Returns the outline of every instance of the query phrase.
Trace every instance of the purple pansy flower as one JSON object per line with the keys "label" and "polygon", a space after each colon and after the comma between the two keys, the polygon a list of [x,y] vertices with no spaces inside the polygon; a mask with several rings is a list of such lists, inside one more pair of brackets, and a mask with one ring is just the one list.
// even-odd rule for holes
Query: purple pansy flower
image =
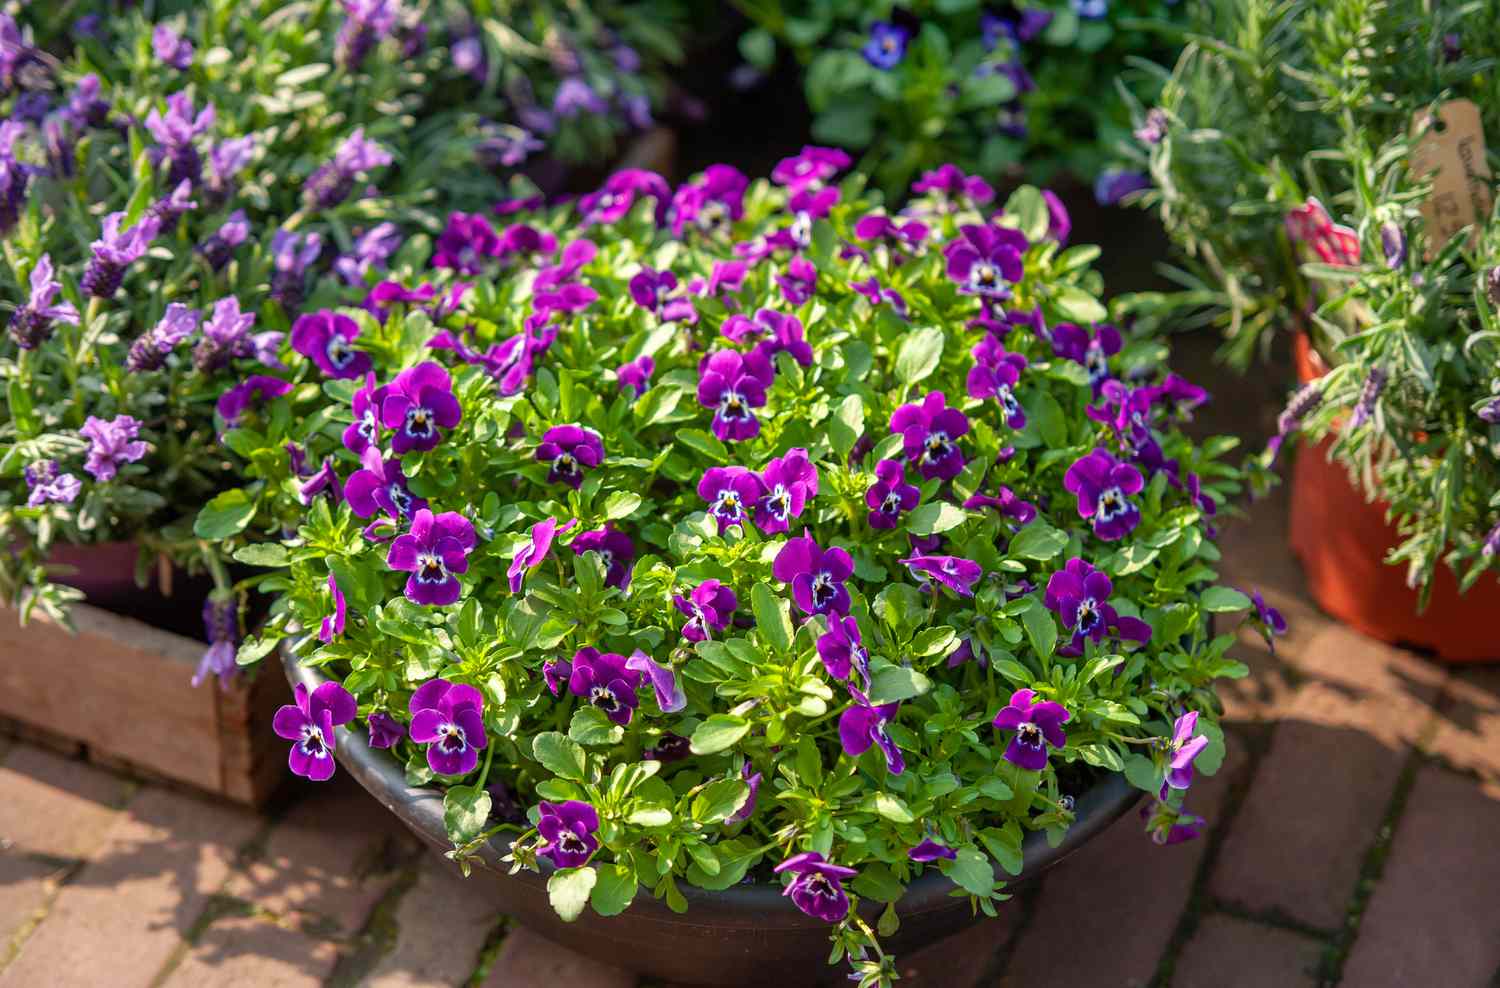
{"label": "purple pansy flower", "polygon": [[84,469],[98,481],[108,481],[116,476],[120,464],[138,461],[144,457],[149,449],[147,443],[137,439],[141,426],[139,421],[128,415],[120,415],[108,421],[90,415],[78,434],[91,443]]}
{"label": "purple pansy flower", "polygon": [[79,316],[74,305],[68,301],[56,302],[63,286],[54,277],[55,271],[49,255],[43,253],[29,274],[30,293],[27,303],[14,312],[9,323],[9,333],[21,349],[32,349],[51,336],[51,323],[58,321],[77,326]]}
{"label": "purple pansy flower", "polygon": [[899,291],[883,287],[877,276],[872,275],[867,280],[850,282],[850,287],[867,299],[873,308],[884,303],[889,304],[898,316],[907,318],[909,310],[904,298]]}
{"label": "purple pansy flower", "polygon": [[817,467],[810,462],[806,449],[798,447],[789,450],[785,455],[770,461],[759,476],[765,493],[755,503],[754,522],[763,533],[772,534],[789,531],[791,520],[799,517],[808,500],[816,496],[819,490]]}
{"label": "purple pansy flower", "polygon": [[459,777],[470,772],[478,765],[478,751],[488,746],[483,721],[483,696],[475,686],[453,683],[440,678],[427,681],[413,693],[408,707],[412,717],[409,732],[412,741],[427,746],[427,763],[435,774]]}
{"label": "purple pansy flower", "polygon": [[947,407],[944,392],[936,391],[926,395],[920,404],[913,403],[901,406],[891,417],[890,430],[903,436],[903,450],[906,457],[925,478],[951,479],[963,471],[964,459],[956,440],[970,431],[967,417],[957,409]]}
{"label": "purple pansy flower", "polygon": [[429,507],[426,499],[416,497],[411,493],[399,458],[383,459],[379,447],[369,446],[361,456],[362,468],[350,474],[343,487],[344,497],[351,509],[358,517],[369,518],[380,512],[397,521],[413,517],[415,512]]}
{"label": "purple pansy flower", "polygon": [[711,430],[722,441],[737,441],[752,438],[759,434],[760,424],[752,409],[766,405],[766,392],[774,379],[774,372],[765,357],[755,352],[743,355],[733,350],[718,350],[705,357],[699,368],[698,398],[701,405],[715,410]]}
{"label": "purple pansy flower", "polygon": [[1108,358],[1120,352],[1122,345],[1122,336],[1114,326],[1107,324],[1098,324],[1091,332],[1071,323],[1062,323],[1052,327],[1051,336],[1054,352],[1057,356],[1074,361],[1087,369],[1090,382],[1097,396],[1104,382],[1110,376]]}
{"label": "purple pansy flower", "polygon": [[369,747],[379,749],[389,749],[406,736],[406,730],[397,719],[384,711],[370,713],[367,722]]}
{"label": "purple pansy flower", "polygon": [[692,224],[702,231],[712,233],[742,218],[744,210],[743,201],[749,179],[737,168],[724,164],[714,164],[705,169],[700,180],[680,186],[673,196],[670,211],[674,236],[680,238],[688,225]]}
{"label": "purple pansy flower", "polygon": [[891,529],[897,526],[902,514],[913,509],[920,499],[920,489],[914,485],[905,482],[904,468],[898,460],[884,459],[876,465],[875,473],[876,481],[866,492],[866,502],[870,510],[867,521],[873,529]]}
{"label": "purple pansy flower", "polygon": [[1166,746],[1168,769],[1160,798],[1166,799],[1168,789],[1187,790],[1194,780],[1193,763],[1210,742],[1206,735],[1193,736],[1197,728],[1198,711],[1189,711],[1179,716],[1174,723],[1173,734]]}
{"label": "purple pansy flower", "polygon": [[1012,391],[1020,379],[1020,373],[1028,364],[1023,354],[1007,352],[1001,340],[993,334],[987,334],[974,348],[972,353],[976,363],[967,375],[967,392],[970,397],[981,400],[993,398],[1000,404],[1006,425],[1017,430],[1025,427],[1027,415]]}
{"label": "purple pansy flower", "polygon": [[452,429],[458,425],[462,416],[461,407],[452,392],[451,379],[446,369],[439,364],[429,361],[403,371],[392,382],[381,404],[381,421],[384,426],[394,431],[392,449],[399,456],[411,450],[430,450],[443,439],[438,429]]}
{"label": "purple pansy flower", "polygon": [[1100,643],[1108,633],[1121,639],[1144,644],[1151,639],[1151,626],[1138,619],[1120,615],[1108,602],[1112,593],[1112,583],[1107,575],[1082,559],[1076,557],[1069,560],[1063,569],[1053,573],[1048,582],[1044,596],[1044,605],[1060,617],[1065,627],[1072,632],[1071,641],[1057,650],[1060,655],[1082,655],[1085,639]]}
{"label": "purple pansy flower", "polygon": [[968,176],[959,168],[951,163],[942,165],[937,169],[923,172],[921,176],[912,186],[912,192],[917,195],[937,193],[949,199],[967,198],[973,205],[984,205],[994,199],[994,189],[988,182],[977,176]]}
{"label": "purple pansy flower", "polygon": [[556,518],[548,517],[532,527],[529,541],[518,549],[507,571],[510,592],[517,593],[521,591],[526,571],[538,567],[549,554],[555,537],[568,531],[578,524],[577,519],[571,519],[560,527]]}
{"label": "purple pansy flower", "polygon": [[874,67],[887,72],[901,62],[904,57],[910,33],[906,28],[884,21],[877,21],[871,27],[869,38],[862,49],[862,53],[867,62]]}
{"label": "purple pansy flower", "polygon": [[671,668],[657,663],[642,651],[636,650],[625,662],[625,669],[644,675],[651,684],[659,709],[664,713],[675,713],[686,707],[687,701],[683,690]]}
{"label": "purple pansy flower", "polygon": [[367,374],[365,383],[354,394],[352,400],[353,422],[343,431],[342,440],[345,447],[357,455],[362,455],[369,447],[378,443],[380,431],[380,410],[385,396],[386,388],[376,386],[374,373]]}
{"label": "purple pansy flower", "polygon": [[575,278],[582,268],[593,260],[598,251],[597,245],[591,240],[580,238],[567,244],[563,249],[557,265],[544,268],[538,272],[533,284],[533,290],[539,292],[554,288]]}
{"label": "purple pansy flower", "polygon": [[802,613],[847,615],[852,600],[844,582],[853,574],[853,562],[848,552],[839,547],[821,548],[809,534],[790,539],[780,550],[773,563],[773,578],[791,586],[793,598]]}
{"label": "purple pansy flower", "polygon": [[1026,771],[1041,771],[1048,762],[1048,748],[1060,749],[1066,746],[1066,736],[1061,725],[1070,719],[1070,713],[1058,702],[1036,700],[1034,690],[1022,689],[1014,692],[1008,705],[999,711],[993,721],[993,726],[1001,730],[1015,732],[1002,757]]}
{"label": "purple pansy flower", "polygon": [[1019,282],[1024,275],[1023,255],[1029,246],[1025,236],[1018,231],[988,224],[980,225],[966,224],[960,228],[961,237],[953,240],[945,247],[948,276],[959,285],[961,291],[989,300],[1003,300],[1012,294],[1007,283]]}
{"label": "purple pansy flower", "polygon": [[548,483],[564,482],[576,490],[581,487],[585,471],[600,465],[605,456],[602,438],[593,431],[572,424],[552,427],[544,433],[535,453],[537,461],[550,463],[551,467],[547,478]]}
{"label": "purple pansy flower", "polygon": [[242,382],[225,391],[217,401],[216,410],[227,425],[233,426],[252,405],[290,393],[293,387],[291,383],[270,375],[251,375]]}
{"label": "purple pansy flower", "polygon": [[576,652],[571,663],[568,686],[570,692],[602,710],[612,722],[622,726],[629,724],[639,703],[636,691],[642,684],[644,673],[627,667],[627,658],[615,653],[601,653],[593,647],[586,647]]}
{"label": "purple pansy flower", "polygon": [[91,259],[80,282],[80,287],[84,294],[103,299],[111,298],[119,288],[127,268],[142,256],[159,231],[159,221],[146,215],[126,231],[119,229],[125,215],[122,211],[108,214],[103,221],[100,237],[91,243]]}
{"label": "purple pansy flower", "polygon": [[781,290],[783,299],[790,305],[799,306],[811,299],[816,289],[817,279],[817,269],[808,259],[795,255],[789,262],[785,274],[776,274],[775,279]]}
{"label": "purple pansy flower", "polygon": [[81,491],[82,484],[73,474],[61,472],[55,460],[39,460],[25,467],[23,474],[29,490],[27,507],[39,507],[47,503],[72,503]]}
{"label": "purple pansy flower", "polygon": [[828,630],[818,638],[816,645],[817,651],[828,673],[835,678],[841,680],[849,679],[851,672],[858,671],[867,689],[870,681],[868,652],[863,645],[861,633],[856,618],[849,616],[829,615],[828,620]]}
{"label": "purple pansy flower", "polygon": [[758,474],[740,466],[710,467],[702,477],[697,489],[698,495],[707,502],[709,513],[716,519],[720,533],[732,526],[743,526],[750,511],[757,505],[765,490]]}
{"label": "purple pansy flower", "polygon": [[1140,817],[1146,821],[1146,832],[1156,844],[1166,846],[1182,843],[1199,837],[1207,822],[1205,818],[1173,807],[1169,803],[1154,799],[1151,804],[1140,809]]}
{"label": "purple pansy flower", "polygon": [[298,316],[291,329],[291,344],[293,349],[312,360],[325,376],[337,379],[349,379],[362,377],[372,369],[372,360],[369,354],[355,349],[352,344],[360,336],[360,325],[348,316],[328,310]]}
{"label": "purple pansy flower", "polygon": [[346,599],[338,585],[334,575],[331,571],[326,582],[333,604],[333,610],[331,614],[324,617],[320,625],[319,640],[325,644],[330,643],[335,637],[343,634],[346,625],[347,611]]}
{"label": "purple pansy flower", "polygon": [[576,556],[591,551],[597,552],[606,570],[605,582],[607,586],[627,589],[630,583],[632,566],[635,556],[635,547],[629,536],[607,523],[603,528],[582,532],[574,540],[571,546]]}
{"label": "purple pansy flower", "polygon": [[644,267],[629,280],[629,292],[636,304],[656,315],[660,322],[682,322],[690,325],[697,322],[698,315],[689,298],[676,293],[679,284],[676,275],[669,270],[658,271],[649,267]]}
{"label": "purple pansy flower", "polygon": [[599,847],[599,840],[594,836],[599,826],[598,814],[594,807],[586,802],[570,800],[557,804],[541,801],[537,829],[546,842],[538,850],[539,855],[548,858],[557,869],[583,866]]}
{"label": "purple pansy flower", "polygon": [[1255,589],[1249,595],[1256,612],[1256,621],[1272,655],[1275,655],[1275,638],[1286,633],[1288,625],[1280,611],[1266,602],[1260,590]]}
{"label": "purple pansy flower", "polygon": [[671,198],[671,186],[659,175],[642,169],[628,168],[614,173],[598,191],[582,197],[578,204],[584,225],[617,222],[629,214],[639,196],[650,196],[656,201],[656,222],[662,224]]}
{"label": "purple pansy flower", "polygon": [[886,215],[879,213],[872,213],[861,218],[855,225],[854,233],[857,238],[863,241],[883,241],[903,250],[914,252],[922,246],[930,232],[928,226],[920,221],[910,220],[899,222]]}
{"label": "purple pansy flower", "polygon": [[399,228],[392,222],[382,222],[359,235],[354,242],[352,250],[336,259],[332,268],[346,284],[355,285],[362,284],[370,271],[384,269],[389,259],[402,244],[402,235]]}
{"label": "purple pansy flower", "polygon": [[387,564],[390,569],[411,572],[405,588],[405,596],[413,602],[429,606],[440,606],[454,603],[460,595],[461,585],[457,575],[468,570],[467,556],[477,543],[472,523],[458,513],[447,512],[436,515],[426,508],[415,510],[409,531],[394,540],[388,552]]}
{"label": "purple pansy flower", "polygon": [[1112,206],[1118,204],[1127,197],[1152,188],[1151,179],[1146,174],[1136,171],[1120,169],[1105,169],[1096,179],[1094,185],[1094,193],[1097,203],[1102,206]]}
{"label": "purple pansy flower", "polygon": [[799,154],[782,159],[773,169],[772,178],[776,183],[797,190],[822,183],[842,169],[849,167],[851,160],[848,154],[839,149],[813,146],[803,146]]}
{"label": "purple pansy flower", "polygon": [[1093,528],[1096,535],[1107,542],[1119,540],[1133,530],[1140,520],[1140,508],[1128,497],[1141,491],[1144,486],[1143,476],[1136,467],[1116,460],[1114,456],[1104,449],[1097,448],[1073,463],[1064,474],[1064,488],[1077,496],[1077,507],[1080,517],[1093,520]]}
{"label": "purple pansy flower", "polygon": [[838,727],[842,749],[847,756],[856,759],[873,745],[879,747],[891,774],[898,775],[904,771],[904,755],[887,733],[886,724],[894,718],[899,708],[899,702],[876,706],[871,704],[865,694],[851,686],[849,690],[855,701],[841,713]]}
{"label": "purple pansy flower", "polygon": [[1000,485],[998,496],[988,495],[977,492],[962,502],[965,509],[980,510],[987,508],[996,508],[1002,516],[1015,522],[1017,528],[1026,525],[1037,517],[1036,505],[1023,500],[1005,485]]}
{"label": "purple pansy flower", "polygon": [[686,596],[674,594],[673,599],[675,607],[689,619],[680,630],[684,638],[693,642],[711,639],[714,631],[720,631],[728,626],[738,605],[738,599],[733,590],[716,579],[704,580]]}
{"label": "purple pansy flower", "polygon": [[618,384],[622,390],[631,390],[638,399],[647,390],[651,377],[655,370],[655,360],[649,355],[643,355],[622,365],[616,371]]}
{"label": "purple pansy flower", "polygon": [[908,558],[900,560],[920,583],[931,587],[933,579],[961,597],[972,597],[974,585],[984,572],[978,562],[949,555],[915,554]]}
{"label": "purple pansy flower", "polygon": [[450,269],[469,276],[481,274],[486,259],[499,257],[502,253],[502,242],[487,219],[483,215],[451,212],[446,227],[435,243],[431,262],[434,267]]}
{"label": "purple pansy flower", "polygon": [[[763,360],[769,366],[774,366],[775,355],[785,351],[802,367],[811,367],[814,355],[811,346],[806,342],[802,323],[796,316],[776,314],[780,317],[770,322],[770,335],[760,340],[754,348],[753,354]],[[757,317],[771,311],[762,309]]]}
{"label": "purple pansy flower", "polygon": [[1068,212],[1060,197],[1050,189],[1046,189],[1041,193],[1048,210],[1049,222],[1047,237],[1062,246],[1066,245],[1071,232],[1071,220]]}
{"label": "purple pansy flower", "polygon": [[335,728],[353,720],[357,710],[355,699],[341,684],[331,681],[320,684],[311,694],[301,682],[294,687],[295,705],[282,705],[273,716],[273,729],[279,737],[293,742],[288,761],[291,772],[313,781],[327,781],[335,772],[334,752],[336,747]]}
{"label": "purple pansy flower", "polygon": [[802,852],[787,859],[774,868],[776,874],[788,872],[794,876],[783,892],[805,914],[832,924],[842,922],[849,913],[849,898],[842,885],[842,880],[855,877],[858,873],[855,869],[839,866],[825,860],[823,854],[816,852]]}
{"label": "purple pansy flower", "polygon": [[908,858],[912,861],[920,863],[928,863],[938,860],[955,860],[957,856],[956,851],[930,838],[926,838],[919,844],[909,849]]}

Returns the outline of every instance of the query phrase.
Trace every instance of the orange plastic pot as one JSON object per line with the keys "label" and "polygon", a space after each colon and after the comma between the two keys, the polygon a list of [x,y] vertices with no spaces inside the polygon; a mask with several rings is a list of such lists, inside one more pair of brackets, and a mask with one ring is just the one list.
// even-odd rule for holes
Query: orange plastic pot
{"label": "orange plastic pot", "polygon": [[[1331,439],[1318,444],[1304,444],[1294,462],[1290,490],[1289,545],[1303,565],[1310,596],[1325,611],[1364,634],[1389,643],[1426,652],[1447,663],[1500,662],[1500,642],[1490,628],[1489,617],[1500,612],[1500,581],[1486,578],[1461,595],[1455,577],[1445,565],[1437,567],[1427,608],[1418,613],[1418,592],[1406,586],[1404,567],[1385,564],[1384,557],[1400,542],[1395,527],[1386,521],[1386,502],[1370,502],[1350,480],[1343,464],[1327,460]],[[1295,341],[1295,363],[1300,382],[1308,383],[1328,372],[1304,333]]]}

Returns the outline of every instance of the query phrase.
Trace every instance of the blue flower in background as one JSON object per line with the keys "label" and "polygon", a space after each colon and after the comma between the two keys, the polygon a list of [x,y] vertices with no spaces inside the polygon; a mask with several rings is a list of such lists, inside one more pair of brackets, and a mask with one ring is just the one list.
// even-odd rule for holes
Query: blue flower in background
{"label": "blue flower in background", "polygon": [[906,29],[884,21],[872,25],[869,39],[863,49],[863,55],[871,65],[884,71],[893,68],[903,59],[910,35]]}
{"label": "blue flower in background", "polygon": [[1109,12],[1109,0],[1072,0],[1072,10],[1081,18],[1091,20],[1101,19],[1107,16]]}

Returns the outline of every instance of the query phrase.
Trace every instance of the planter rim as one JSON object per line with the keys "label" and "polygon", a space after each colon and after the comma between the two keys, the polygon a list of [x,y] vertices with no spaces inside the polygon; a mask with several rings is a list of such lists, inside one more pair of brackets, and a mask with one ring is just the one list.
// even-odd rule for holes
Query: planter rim
{"label": "planter rim", "polygon": [[[336,760],[368,791],[422,839],[440,851],[452,848],[445,829],[441,789],[407,785],[404,767],[384,751],[370,748],[364,732],[337,726]],[[743,884],[721,891],[705,890],[684,882],[678,888],[689,903],[713,904],[714,922],[694,921],[692,907],[684,916],[673,912],[655,896],[638,896],[628,909],[659,912],[661,919],[683,927],[723,928],[727,926],[766,928],[826,927],[826,923],[803,914],[783,893],[782,885],[765,883]],[[1019,875],[1005,875],[1006,884],[1013,885],[1032,879],[1081,847],[1135,806],[1142,794],[1115,772],[1075,797],[1075,821],[1056,848],[1048,844],[1043,831],[1027,831],[1022,842],[1023,868]],[[953,907],[957,885],[933,867],[911,882],[897,905],[904,916]],[[553,866],[540,860],[541,874],[522,869],[513,875],[502,858],[507,850],[490,840],[477,852],[477,863],[500,876],[544,888]],[[312,690],[329,680],[319,669],[301,664],[292,649],[283,644],[278,653],[288,682]],[[864,902],[875,911],[882,903]]]}

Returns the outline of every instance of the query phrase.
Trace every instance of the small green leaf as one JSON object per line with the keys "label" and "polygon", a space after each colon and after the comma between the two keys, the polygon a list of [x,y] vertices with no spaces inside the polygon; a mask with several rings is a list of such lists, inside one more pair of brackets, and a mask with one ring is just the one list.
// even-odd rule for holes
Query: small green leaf
{"label": "small green leaf", "polygon": [[534,756],[541,765],[558,777],[574,781],[586,781],[586,756],[582,746],[560,733],[555,731],[541,733],[534,738],[532,747]]}
{"label": "small green leaf", "polygon": [[491,809],[492,797],[487,790],[471,786],[455,786],[448,789],[444,796],[444,823],[449,838],[456,845],[464,844],[478,836],[485,828]]}
{"label": "small green leaf", "polygon": [[846,396],[838,405],[828,423],[829,438],[834,450],[838,454],[840,461],[846,461],[851,451],[864,431],[865,423],[865,412],[862,398],[857,393]]}
{"label": "small green leaf", "polygon": [[249,565],[274,568],[288,565],[288,553],[285,547],[277,543],[257,543],[241,547],[232,554],[236,561]]}
{"label": "small green leaf", "polygon": [[582,745],[616,744],[623,738],[624,728],[614,723],[597,707],[591,705],[577,709],[574,713],[569,726],[568,737]]}
{"label": "small green leaf", "polygon": [[638,509],[642,502],[642,497],[636,493],[628,491],[615,491],[609,495],[604,504],[604,512],[607,519],[616,520],[628,517]]}
{"label": "small green leaf", "polygon": [[1068,544],[1068,534],[1039,521],[1035,521],[1026,526],[1012,538],[1009,547],[1009,555],[1040,561],[1047,561],[1058,555]]}
{"label": "small green leaf", "polygon": [[750,728],[749,722],[740,717],[728,714],[714,714],[701,723],[694,731],[690,741],[690,749],[694,754],[701,755],[713,754],[730,748],[745,736]]}
{"label": "small green leaf", "polygon": [[590,903],[595,911],[601,916],[615,916],[625,911],[634,899],[638,888],[638,882],[634,871],[630,866],[619,864],[605,864],[596,867],[597,879],[590,895]]}
{"label": "small green leaf", "polygon": [[1040,658],[1050,658],[1054,652],[1058,638],[1058,629],[1052,613],[1039,603],[1034,602],[1033,606],[1020,613],[1020,617],[1028,638]]}
{"label": "small green leaf", "polygon": [[1040,241],[1046,236],[1050,223],[1050,213],[1046,202],[1039,190],[1032,186],[1025,184],[1013,192],[1006,202],[1005,213],[1016,218],[1021,232],[1033,243]]}
{"label": "small green leaf", "polygon": [[907,667],[891,665],[883,667],[875,672],[868,698],[872,705],[881,705],[907,699],[924,694],[931,689],[931,681],[922,673]]}
{"label": "small green leaf", "polygon": [[895,374],[902,384],[910,386],[930,376],[937,367],[942,355],[945,338],[944,332],[936,327],[928,327],[908,332],[899,347],[895,363]]}
{"label": "small green leaf", "polygon": [[776,595],[768,583],[759,581],[752,589],[752,606],[757,628],[765,641],[778,651],[785,651],[790,647],[794,632],[787,602]]}
{"label": "small green leaf", "polygon": [[239,533],[249,524],[256,511],[257,503],[244,489],[235,488],[222,492],[206,504],[197,515],[194,525],[194,534],[200,538],[212,541],[223,540]]}
{"label": "small green leaf", "polygon": [[995,880],[993,864],[985,854],[972,846],[965,846],[957,849],[957,857],[953,860],[943,862],[940,867],[944,874],[966,891],[976,896],[989,896],[994,889]]}
{"label": "small green leaf", "polygon": [[740,779],[722,779],[706,785],[694,799],[691,806],[692,819],[701,824],[714,824],[721,823],[740,809],[749,797],[749,785]]}
{"label": "small green leaf", "polygon": [[906,803],[898,797],[892,794],[884,792],[875,792],[872,797],[872,802],[875,812],[883,818],[901,824],[913,822],[914,818]]}
{"label": "small green leaf", "polygon": [[951,530],[964,522],[968,516],[962,508],[947,502],[932,502],[918,507],[907,516],[906,528],[913,534],[920,536],[927,536]]}
{"label": "small green leaf", "polygon": [[1054,307],[1061,320],[1085,324],[1100,322],[1108,317],[1108,313],[1104,306],[1093,296],[1081,288],[1074,286],[1062,286],[1053,298]]}
{"label": "small green leaf", "polygon": [[1232,588],[1219,586],[1214,586],[1204,590],[1200,598],[1200,605],[1204,610],[1217,613],[1233,612],[1246,609],[1252,606],[1252,601],[1248,596],[1241,592]]}
{"label": "small green leaf", "polygon": [[588,903],[598,876],[592,867],[584,866],[559,870],[552,875],[547,885],[550,902],[557,915],[565,922],[572,922],[579,917]]}

